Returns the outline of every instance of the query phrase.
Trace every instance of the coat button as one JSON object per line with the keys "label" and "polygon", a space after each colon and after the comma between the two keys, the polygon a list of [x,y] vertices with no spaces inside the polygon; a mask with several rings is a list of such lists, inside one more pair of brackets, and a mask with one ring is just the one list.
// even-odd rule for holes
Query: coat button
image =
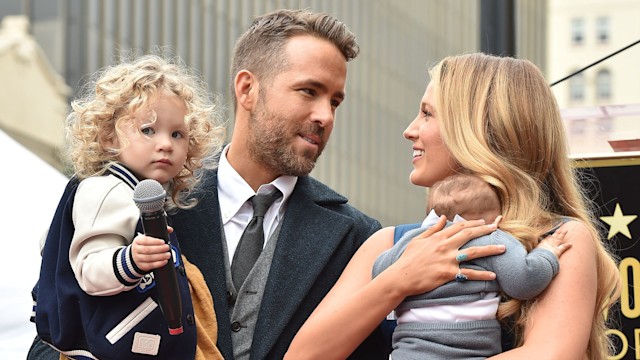
{"label": "coat button", "polygon": [[186,316],[187,322],[190,325],[194,325],[195,321],[194,320],[194,316],[191,314],[189,314]]}
{"label": "coat button", "polygon": [[236,321],[232,323],[231,326],[232,331],[236,332],[240,331],[240,330],[242,327],[240,323]]}

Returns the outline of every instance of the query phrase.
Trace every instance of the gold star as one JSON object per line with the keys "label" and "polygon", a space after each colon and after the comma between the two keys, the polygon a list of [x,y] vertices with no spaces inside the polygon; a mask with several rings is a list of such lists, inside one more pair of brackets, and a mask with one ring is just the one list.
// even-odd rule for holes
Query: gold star
{"label": "gold star", "polygon": [[631,235],[629,230],[628,225],[637,218],[637,215],[623,215],[622,211],[620,207],[619,203],[617,203],[613,216],[605,216],[599,217],[602,221],[610,225],[610,229],[608,234],[607,239],[610,239],[618,233],[621,233],[631,240]]}

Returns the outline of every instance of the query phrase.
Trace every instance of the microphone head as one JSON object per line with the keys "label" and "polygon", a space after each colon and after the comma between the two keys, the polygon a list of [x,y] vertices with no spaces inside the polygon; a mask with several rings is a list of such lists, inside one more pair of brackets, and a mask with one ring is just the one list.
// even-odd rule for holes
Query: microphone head
{"label": "microphone head", "polygon": [[153,179],[145,179],[137,184],[134,190],[133,200],[141,212],[155,212],[163,209],[165,201],[166,192],[160,183]]}

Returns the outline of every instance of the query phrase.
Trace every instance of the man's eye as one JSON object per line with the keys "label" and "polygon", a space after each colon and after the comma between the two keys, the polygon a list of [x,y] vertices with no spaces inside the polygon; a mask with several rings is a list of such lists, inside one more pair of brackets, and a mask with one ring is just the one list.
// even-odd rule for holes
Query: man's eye
{"label": "man's eye", "polygon": [[313,96],[315,95],[315,91],[311,89],[302,89],[299,91],[301,91],[308,95]]}

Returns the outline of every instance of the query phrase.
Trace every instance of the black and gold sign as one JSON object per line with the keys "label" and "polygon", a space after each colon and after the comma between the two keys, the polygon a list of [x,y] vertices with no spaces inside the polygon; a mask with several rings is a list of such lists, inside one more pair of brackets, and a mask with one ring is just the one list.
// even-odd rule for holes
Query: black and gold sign
{"label": "black and gold sign", "polygon": [[[611,319],[614,329],[610,330],[609,335],[616,343],[617,350],[616,354],[608,359],[640,359],[640,202],[640,157],[635,158],[603,159],[578,162],[578,166],[582,171],[584,184],[589,190],[592,198],[598,206],[597,214],[601,222],[603,238],[619,257],[619,267],[622,283],[622,292],[619,304],[615,310],[615,318]],[[639,282],[636,286],[636,277]]]}

